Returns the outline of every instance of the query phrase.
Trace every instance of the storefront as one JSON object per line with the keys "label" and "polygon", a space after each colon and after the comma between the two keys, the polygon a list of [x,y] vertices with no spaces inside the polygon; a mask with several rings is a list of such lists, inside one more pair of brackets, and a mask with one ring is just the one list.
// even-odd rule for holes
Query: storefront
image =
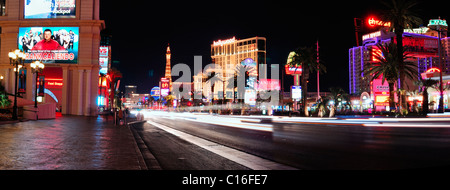
{"label": "storefront", "polygon": [[37,102],[48,103],[55,103],[58,111],[66,114],[92,116],[97,115],[97,104],[99,68],[100,31],[105,28],[104,21],[99,20],[99,0],[76,0],[66,1],[62,4],[58,1],[50,2],[45,5],[40,4],[35,0],[21,0],[17,1],[9,1],[6,8],[7,16],[0,16],[1,37],[0,66],[0,74],[5,79],[1,81],[7,92],[13,94],[15,86],[15,72],[8,57],[8,52],[18,49],[25,53],[24,73],[21,79],[23,89],[21,94],[25,99],[35,101],[36,75],[30,68],[30,63],[37,61],[44,63],[45,68],[39,76],[44,79],[44,95],[39,97]]}

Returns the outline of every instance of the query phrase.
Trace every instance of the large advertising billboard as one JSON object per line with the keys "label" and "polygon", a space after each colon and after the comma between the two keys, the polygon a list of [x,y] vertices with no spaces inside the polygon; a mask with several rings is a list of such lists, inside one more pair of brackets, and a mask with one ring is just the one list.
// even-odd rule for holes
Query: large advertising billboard
{"label": "large advertising billboard", "polygon": [[61,18],[76,18],[76,0],[24,0],[24,19],[40,19]]}
{"label": "large advertising billboard", "polygon": [[44,63],[77,63],[78,59],[79,27],[19,27],[18,42],[18,48],[23,51],[26,55],[25,60],[26,63],[30,63],[36,60],[38,60]]}

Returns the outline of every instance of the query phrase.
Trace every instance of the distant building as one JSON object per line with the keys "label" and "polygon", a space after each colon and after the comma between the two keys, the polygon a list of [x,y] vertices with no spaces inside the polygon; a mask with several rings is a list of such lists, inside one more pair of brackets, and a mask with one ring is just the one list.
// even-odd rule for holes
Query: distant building
{"label": "distant building", "polygon": [[[232,77],[234,77],[236,66],[246,59],[251,58],[256,64],[255,73],[253,77],[266,77],[267,70],[266,63],[266,38],[262,37],[255,37],[244,39],[237,39],[234,37],[229,39],[214,41],[211,45],[211,54],[212,62],[220,66],[221,70],[217,70],[216,73],[222,73],[219,77],[223,82],[218,82],[214,87],[214,98],[218,98],[233,99],[234,93],[234,88],[226,88],[228,84],[227,80]],[[195,91],[203,91],[204,95],[208,96],[211,92],[211,88],[204,88],[207,77],[208,71],[198,74],[194,74],[194,82],[193,86]],[[259,74],[259,65],[264,64],[263,72]]]}
{"label": "distant building", "polygon": [[137,92],[137,86],[131,85],[126,85],[125,88],[125,98],[131,98],[132,94],[136,94]]}

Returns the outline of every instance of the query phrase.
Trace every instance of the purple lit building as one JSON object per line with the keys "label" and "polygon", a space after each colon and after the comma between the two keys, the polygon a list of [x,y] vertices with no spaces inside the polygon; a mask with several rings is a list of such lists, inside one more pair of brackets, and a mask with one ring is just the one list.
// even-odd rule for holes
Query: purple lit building
{"label": "purple lit building", "polygon": [[[381,30],[371,33],[362,36],[363,42],[363,46],[354,47],[349,49],[349,88],[350,94],[360,94],[364,92],[370,93],[372,88],[368,77],[362,72],[365,64],[368,64],[374,60],[374,52],[377,51],[376,44],[379,43],[389,43],[393,40],[396,41],[395,37],[395,33],[387,31],[387,28],[382,28]],[[430,30],[426,27],[420,27],[422,28],[410,29],[405,29],[403,36],[403,44],[406,51],[413,58],[409,60],[415,62],[418,68],[418,80],[421,72],[422,73],[433,67],[439,67],[438,56],[438,41],[437,32]],[[447,36],[443,36],[441,40],[442,45],[443,65],[443,73],[450,74],[450,47],[449,49],[450,40]],[[412,90],[417,88],[413,83],[413,81],[406,81],[407,86],[406,89]]]}

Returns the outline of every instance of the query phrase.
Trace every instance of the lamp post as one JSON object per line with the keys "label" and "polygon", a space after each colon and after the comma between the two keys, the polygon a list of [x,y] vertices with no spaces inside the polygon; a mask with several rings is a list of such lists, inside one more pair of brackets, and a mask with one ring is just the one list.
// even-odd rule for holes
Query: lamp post
{"label": "lamp post", "polygon": [[440,17],[437,19],[433,19],[429,21],[428,28],[438,32],[438,44],[439,64],[439,68],[441,72],[439,72],[440,78],[440,97],[439,102],[438,113],[444,113],[443,94],[444,96],[443,90],[443,86],[442,71],[444,71],[443,67],[442,66],[441,39],[441,33],[447,30],[448,26],[445,20],[440,19]]}
{"label": "lamp post", "polygon": [[10,59],[10,65],[14,66],[15,68],[15,80],[14,99],[14,103],[12,117],[13,120],[17,120],[18,119],[18,115],[17,98],[18,76],[19,68],[21,68],[23,66],[25,58],[25,54],[19,50],[17,49],[8,53],[8,55]]}
{"label": "lamp post", "polygon": [[[35,106],[34,106],[37,112],[37,102],[38,88],[37,81],[38,83],[39,73],[41,73],[42,72],[45,66],[44,64],[39,61],[35,61],[31,63],[30,66],[32,70],[33,71],[31,72],[36,74],[36,78],[35,97]],[[36,120],[38,120],[38,115],[36,111]]]}

